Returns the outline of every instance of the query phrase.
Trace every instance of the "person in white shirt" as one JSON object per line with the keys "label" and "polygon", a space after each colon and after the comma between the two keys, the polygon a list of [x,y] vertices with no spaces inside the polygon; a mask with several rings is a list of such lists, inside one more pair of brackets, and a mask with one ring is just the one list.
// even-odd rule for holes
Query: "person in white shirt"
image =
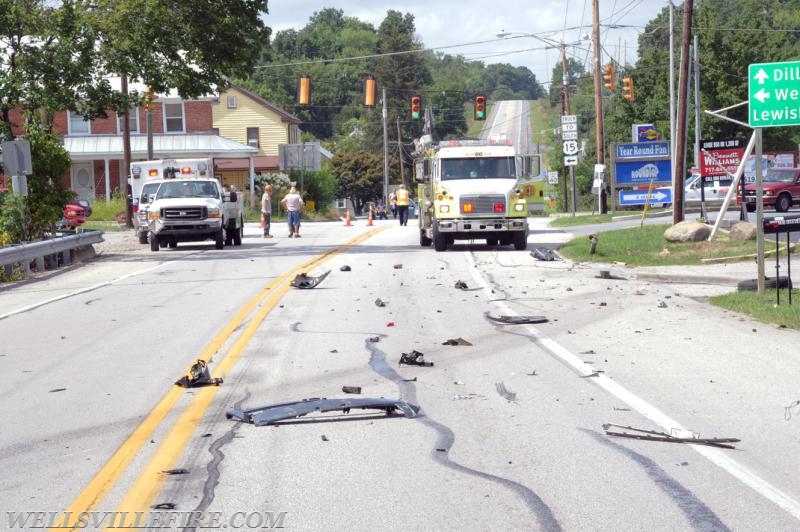
{"label": "person in white shirt", "polygon": [[272,188],[270,184],[266,184],[264,187],[264,191],[261,200],[261,213],[263,221],[263,238],[273,238],[270,233],[271,223],[271,200]]}
{"label": "person in white shirt", "polygon": [[304,202],[296,187],[292,186],[289,192],[280,202],[287,211],[287,220],[289,231],[289,238],[294,237],[299,238],[301,212],[305,206]]}

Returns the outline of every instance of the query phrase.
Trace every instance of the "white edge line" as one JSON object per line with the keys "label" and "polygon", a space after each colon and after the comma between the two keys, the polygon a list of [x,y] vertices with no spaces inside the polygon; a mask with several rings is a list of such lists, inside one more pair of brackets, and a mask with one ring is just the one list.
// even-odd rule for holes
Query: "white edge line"
{"label": "white edge line", "polygon": [[130,273],[114,279],[100,283],[95,285],[70,292],[11,311],[0,315],[0,320],[4,319],[11,316],[29,311],[48,304],[71,297],[92,291],[141,274],[154,270],[163,266],[167,262],[162,262],[161,264],[142,270]]}
{"label": "white edge line", "polygon": [[[800,521],[800,503],[789,495],[773,485],[748,468],[720,450],[698,445],[690,445],[693,449],[719,467],[786,511]],[[673,429],[685,429],[682,425],[671,418],[654,406],[603,374],[592,378],[593,382],[600,386],[613,396],[625,403],[638,413],[654,422],[666,431]],[[577,356],[544,334],[532,325],[524,325],[530,333],[546,350],[582,374],[588,374],[596,370],[592,366],[585,363]],[[504,301],[496,300],[486,279],[481,276],[470,252],[465,251],[471,275],[478,285],[482,285],[488,299],[505,314],[512,316],[518,315]]]}

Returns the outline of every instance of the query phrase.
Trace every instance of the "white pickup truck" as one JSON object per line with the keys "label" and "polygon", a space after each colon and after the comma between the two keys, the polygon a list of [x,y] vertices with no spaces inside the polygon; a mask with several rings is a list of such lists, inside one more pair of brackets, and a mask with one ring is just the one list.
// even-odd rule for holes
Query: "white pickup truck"
{"label": "white pickup truck", "polygon": [[208,240],[214,240],[216,249],[223,249],[224,245],[241,245],[243,234],[243,200],[235,191],[225,192],[216,178],[174,178],[160,180],[157,192],[147,209],[148,238],[151,251],[158,251],[160,247],[176,248],[178,242],[192,242]]}

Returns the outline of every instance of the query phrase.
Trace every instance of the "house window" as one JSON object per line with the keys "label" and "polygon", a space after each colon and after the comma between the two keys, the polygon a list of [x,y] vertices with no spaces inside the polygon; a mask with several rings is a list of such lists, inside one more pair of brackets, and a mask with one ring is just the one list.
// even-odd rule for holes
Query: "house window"
{"label": "house window", "polygon": [[237,106],[237,102],[235,94],[230,96],[227,96],[227,108],[230,109],[235,109]]}
{"label": "house window", "polygon": [[184,132],[184,118],[183,113],[184,111],[183,102],[177,103],[164,103],[164,112],[165,132]]}
{"label": "house window", "polygon": [[[140,132],[139,125],[138,108],[133,108],[129,109],[128,120],[130,133],[134,134]],[[123,120],[122,115],[117,115],[117,123],[118,133],[122,133],[123,129]]]}
{"label": "house window", "polygon": [[257,148],[259,147],[259,128],[247,128],[247,145]]}
{"label": "house window", "polygon": [[346,207],[346,202],[347,202],[346,198],[337,198],[336,201],[336,207],[339,209],[345,209]]}
{"label": "house window", "polygon": [[69,120],[69,134],[74,135],[91,134],[90,121],[85,119],[83,115],[69,111],[68,110]]}

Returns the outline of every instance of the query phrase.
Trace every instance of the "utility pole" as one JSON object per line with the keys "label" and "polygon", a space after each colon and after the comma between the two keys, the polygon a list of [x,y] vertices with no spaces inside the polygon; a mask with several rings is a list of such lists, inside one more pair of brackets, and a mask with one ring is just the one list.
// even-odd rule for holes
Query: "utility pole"
{"label": "utility pole", "polygon": [[404,173],[404,167],[402,147],[402,140],[399,115],[397,118],[397,140],[398,156],[400,164],[400,171],[401,183],[408,189]]}
{"label": "utility pole", "polygon": [[[129,183],[129,176],[131,160],[130,131],[129,116],[130,108],[126,103],[126,109],[123,114],[123,147],[124,169],[120,173],[125,177],[124,185],[120,188],[125,190],[126,206],[125,222],[126,228],[133,228],[133,219],[132,197],[131,199],[132,190]],[[127,101],[128,91],[128,79],[126,74],[121,75],[121,90]]]}
{"label": "utility pole", "polygon": [[[561,45],[562,65],[562,116],[570,115],[569,90],[566,51],[566,45],[562,41]],[[571,211],[574,217],[577,207],[576,203],[575,176],[575,166],[569,166],[570,174],[570,180],[572,191]],[[563,211],[567,213],[567,188],[566,179],[562,180]]]}
{"label": "utility pole", "polygon": [[[594,53],[594,88],[595,110],[596,134],[596,163],[604,166],[605,158],[604,135],[604,121],[602,100],[601,73],[601,57],[599,23],[599,0],[593,0],[593,29],[592,38]],[[605,214],[607,210],[605,183],[600,184],[598,194],[601,214]]]}
{"label": "utility pole", "polygon": [[388,143],[387,120],[388,110],[387,112],[386,90],[383,86],[382,93],[382,114],[383,136],[384,167],[383,186],[383,198],[386,205],[388,205],[388,181],[389,177],[388,164]]}
{"label": "utility pole", "polygon": [[680,67],[678,94],[676,153],[674,158],[675,164],[673,171],[674,192],[673,203],[673,224],[683,221],[684,187],[684,179],[686,160],[687,114],[689,79],[689,55],[693,6],[693,0],[685,0],[683,10],[683,22]]}

